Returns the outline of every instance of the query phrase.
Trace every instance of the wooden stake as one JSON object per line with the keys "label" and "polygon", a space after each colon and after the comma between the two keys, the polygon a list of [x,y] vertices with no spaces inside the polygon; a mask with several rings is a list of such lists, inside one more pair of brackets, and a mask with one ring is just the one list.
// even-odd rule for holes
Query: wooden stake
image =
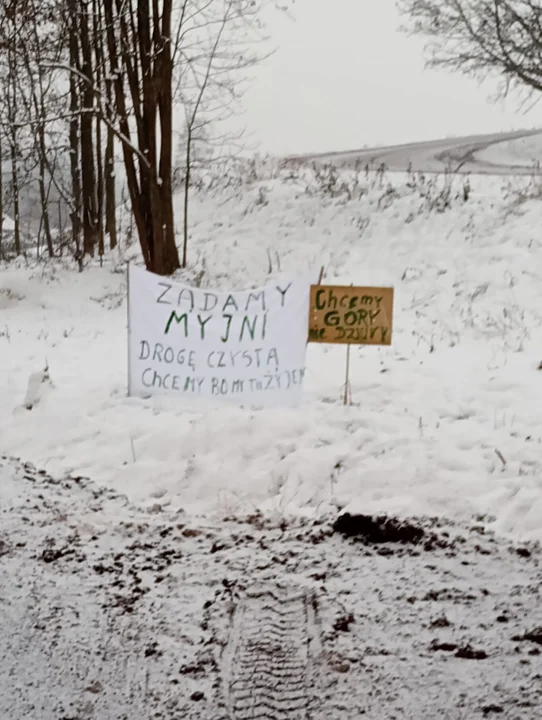
{"label": "wooden stake", "polygon": [[323,277],[325,268],[322,265],[320,272],[318,282],[317,284],[320,285],[322,284]]}
{"label": "wooden stake", "polygon": [[350,382],[349,378],[350,372],[350,351],[351,345],[347,343],[346,366],[345,378],[344,395],[344,406],[348,405],[350,401]]}
{"label": "wooden stake", "polygon": [[[319,274],[318,285],[321,285],[324,273],[325,268],[326,267],[322,266]],[[309,342],[309,337],[307,337],[307,346]],[[311,309],[309,306],[309,314]]]}
{"label": "wooden stake", "polygon": [[349,404],[350,386],[349,376],[350,370],[350,351],[351,345],[347,343],[346,366],[345,378],[344,395],[344,404],[345,406]]}

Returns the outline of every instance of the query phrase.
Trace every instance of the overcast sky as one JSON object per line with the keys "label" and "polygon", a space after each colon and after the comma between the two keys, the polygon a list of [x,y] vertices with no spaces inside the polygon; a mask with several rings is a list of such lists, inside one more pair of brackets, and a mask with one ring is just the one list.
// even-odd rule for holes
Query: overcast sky
{"label": "overcast sky", "polygon": [[295,22],[275,16],[270,27],[278,52],[255,71],[255,80],[245,98],[246,113],[243,120],[264,151],[280,154],[349,149],[371,145],[403,142],[482,132],[490,132],[542,125],[542,104],[526,115],[519,110],[518,101],[495,105],[488,98],[494,88],[454,74],[424,70],[421,40],[408,37],[398,32],[399,18],[394,7],[394,0],[296,0],[294,8]]}

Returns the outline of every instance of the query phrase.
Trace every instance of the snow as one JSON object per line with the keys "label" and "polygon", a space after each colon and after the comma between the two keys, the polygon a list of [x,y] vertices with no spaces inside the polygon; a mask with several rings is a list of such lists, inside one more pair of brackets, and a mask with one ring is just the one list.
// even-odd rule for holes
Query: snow
{"label": "snow", "polygon": [[[220,524],[154,506],[145,512],[114,492],[81,477],[54,478],[27,465],[0,459],[0,563],[10,579],[1,590],[0,716],[11,720],[63,718],[209,720],[303,717],[308,707],[314,720],[350,720],[361,716],[377,720],[417,717],[450,720],[498,715],[506,720],[537,720],[542,696],[539,671],[542,616],[540,597],[540,548],[509,544],[484,531],[480,524],[467,527],[421,520],[413,527],[419,541],[377,543],[368,535],[349,540],[327,519],[307,523],[306,518],[222,517]],[[303,712],[291,712],[294,702]],[[270,708],[258,715],[258,705]]]}
{"label": "snow", "polygon": [[8,216],[4,216],[3,219],[3,230],[6,232],[10,232],[14,231],[15,227],[14,221]]}
{"label": "snow", "polygon": [[[239,289],[266,284],[271,274],[301,272],[325,265],[325,282],[396,287],[393,347],[389,348],[352,347],[351,376],[352,406],[342,405],[346,348],[309,345],[304,403],[299,409],[255,410],[181,402],[176,398],[135,399],[126,397],[126,282],[122,257],[109,257],[103,268],[91,266],[81,276],[69,264],[3,265],[0,270],[0,345],[2,376],[0,391],[0,452],[22,458],[52,473],[84,475],[124,496],[138,508],[162,507],[210,519],[260,510],[273,516],[315,518],[340,509],[408,515],[436,515],[463,522],[477,518],[499,533],[523,540],[542,540],[542,404],[540,276],[542,249],[539,206],[527,197],[533,188],[525,182],[472,177],[469,201],[462,200],[463,180],[455,178],[449,208],[440,213],[445,179],[435,178],[432,184],[404,176],[371,177],[367,194],[345,174],[353,200],[335,186],[336,197],[321,191],[322,184],[310,171],[288,181],[274,173],[256,182],[197,195],[193,202],[190,269],[179,278],[208,288]],[[40,376],[48,368],[48,382],[35,382]],[[30,381],[33,402],[26,396]],[[134,247],[126,257],[138,257]]]}
{"label": "snow", "polygon": [[[160,396],[147,400],[126,397],[126,259],[139,260],[135,246],[79,273],[70,261],[10,263],[0,268],[0,569],[9,582],[0,583],[0,717],[15,720],[134,719],[208,720],[312,717],[316,720],[501,717],[505,720],[538,720],[542,698],[540,680],[542,535],[540,277],[541,253],[537,181],[470,178],[471,190],[457,177],[448,191],[444,178],[335,176],[328,170],[288,172],[257,168],[260,180],[195,195],[189,269],[178,278],[204,287],[224,289],[261,286],[278,273],[299,273],[325,265],[327,282],[395,286],[394,345],[351,348],[351,406],[342,405],[346,347],[309,345],[305,400],[300,408],[253,410]],[[339,511],[410,516],[406,527],[384,518],[336,517]]]}

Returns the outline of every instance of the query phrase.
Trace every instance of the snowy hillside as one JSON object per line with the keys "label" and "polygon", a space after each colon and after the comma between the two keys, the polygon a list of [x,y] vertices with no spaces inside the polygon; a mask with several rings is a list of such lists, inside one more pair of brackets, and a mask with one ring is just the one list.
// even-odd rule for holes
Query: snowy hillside
{"label": "snowy hillside", "polygon": [[276,176],[198,195],[194,202],[190,269],[183,277],[204,287],[241,288],[263,284],[271,274],[324,267],[327,282],[396,286],[395,338],[391,348],[352,348],[352,406],[341,404],[345,359],[345,347],[309,345],[304,405],[300,409],[255,411],[187,404],[173,397],[145,401],[126,397],[126,290],[123,257],[110,257],[103,268],[91,266],[81,275],[59,263],[0,267],[0,348],[2,359],[0,453],[15,455],[53,472],[86,475],[144,507],[158,505],[210,517],[261,510],[282,516],[299,515],[315,517],[339,508],[404,515],[440,515],[463,521],[480,518],[498,532],[521,538],[542,540],[542,373],[537,369],[542,359],[540,203],[527,199],[540,191],[525,181],[471,178],[472,190],[458,177],[447,190],[443,176],[428,182],[418,177],[317,177],[307,170],[296,177]]}

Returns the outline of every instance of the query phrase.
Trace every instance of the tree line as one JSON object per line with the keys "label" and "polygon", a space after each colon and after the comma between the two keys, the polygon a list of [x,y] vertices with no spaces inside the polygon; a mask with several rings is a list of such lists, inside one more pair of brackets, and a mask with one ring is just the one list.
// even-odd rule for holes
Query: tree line
{"label": "tree line", "polygon": [[[52,257],[67,249],[83,269],[85,258],[100,256],[118,244],[119,187],[126,188],[127,200],[147,270],[166,276],[188,263],[190,176],[202,157],[212,156],[221,137],[214,131],[218,122],[233,113],[241,91],[244,72],[262,58],[261,43],[264,37],[263,10],[275,0],[3,0],[0,9],[0,258],[2,254],[3,220],[8,213],[13,217],[12,244],[16,255],[24,251],[20,201],[30,186],[38,249]],[[182,249],[177,246],[173,203],[174,177],[184,190]],[[181,166],[173,167],[176,155]]]}

